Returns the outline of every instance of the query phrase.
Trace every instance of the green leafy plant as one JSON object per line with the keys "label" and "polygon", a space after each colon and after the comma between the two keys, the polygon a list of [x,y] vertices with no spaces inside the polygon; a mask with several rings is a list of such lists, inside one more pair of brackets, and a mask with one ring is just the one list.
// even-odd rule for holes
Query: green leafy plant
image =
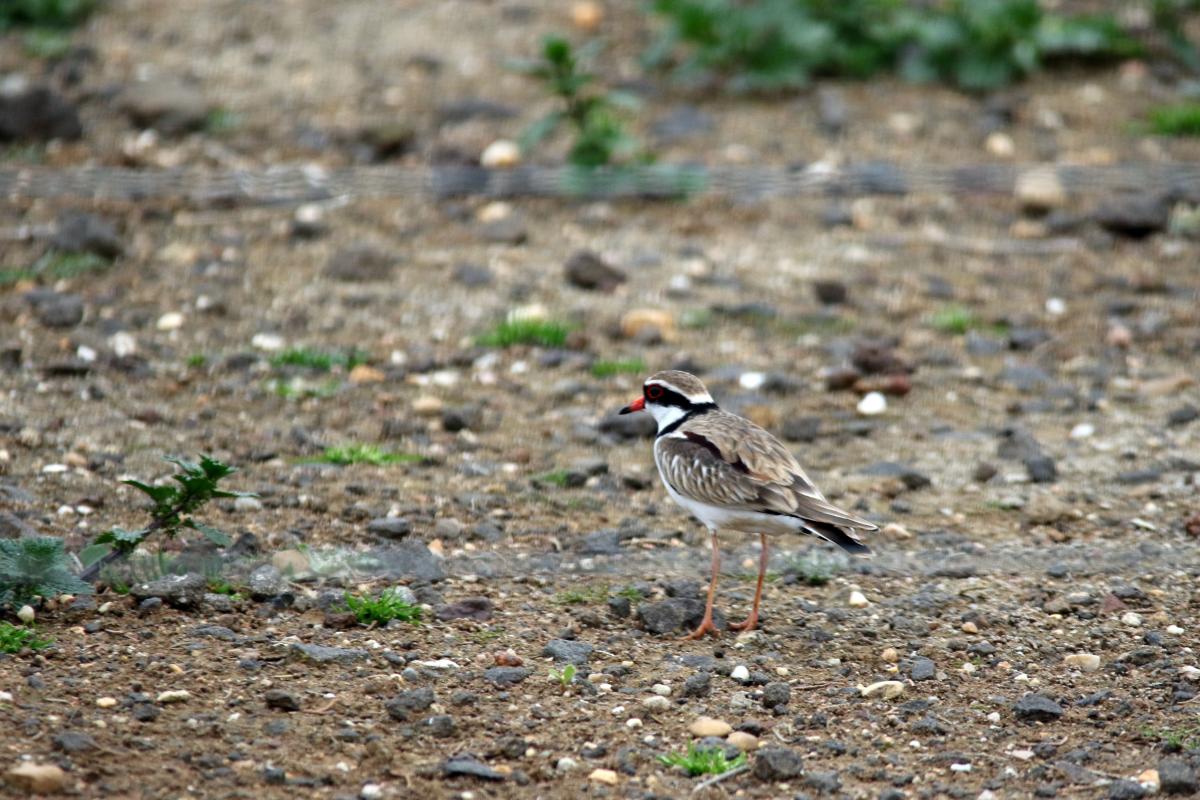
{"label": "green leafy plant", "polygon": [[1200,136],[1200,103],[1191,102],[1157,107],[1149,112],[1148,124],[1151,131],[1157,135],[1170,136],[1182,136],[1191,137]]}
{"label": "green leafy plant", "polygon": [[5,0],[0,5],[0,31],[13,27],[26,27],[64,29],[73,27],[83,22],[99,5],[98,0]]}
{"label": "green leafy plant", "polygon": [[422,456],[406,453],[391,453],[371,444],[349,444],[329,447],[314,461],[342,466],[361,464],[367,464],[377,466],[396,464],[418,463],[422,460]]}
{"label": "green leafy plant", "polygon": [[395,588],[387,588],[374,597],[358,597],[347,592],[344,596],[347,607],[355,616],[360,624],[368,625],[372,624],[383,625],[395,619],[416,624],[421,620],[422,610],[419,606],[406,602]]}
{"label": "green leafy plant", "polygon": [[54,537],[33,536],[14,539],[0,539],[0,607],[17,607],[33,601],[37,598],[51,598],[63,594],[78,594],[91,593],[92,587],[73,573],[61,539]]}
{"label": "green leafy plant", "polygon": [[504,348],[516,345],[536,345],[546,347],[561,347],[565,344],[571,329],[568,325],[556,321],[535,319],[514,319],[502,322],[489,332],[479,338],[478,343],[483,346]]}
{"label": "green leafy plant", "polygon": [[958,305],[949,305],[943,307],[934,313],[929,322],[934,329],[944,334],[953,335],[962,335],[979,325],[978,317],[968,308]]}
{"label": "green leafy plant", "polygon": [[700,748],[692,743],[686,753],[673,753],[659,756],[658,761],[666,766],[683,768],[692,777],[709,774],[718,775],[744,766],[747,760],[745,753],[740,753],[732,760],[728,759],[721,748]]}
{"label": "green leafy plant", "polygon": [[51,281],[66,280],[93,273],[101,272],[112,266],[110,260],[93,253],[74,253],[51,250],[39,258],[29,269],[33,276],[45,278]]}
{"label": "green leafy plant", "polygon": [[196,353],[189,356],[186,361],[186,364],[189,368],[198,369],[204,368],[208,363],[208,357],[202,353]]}
{"label": "green leafy plant", "polygon": [[522,149],[528,152],[563,126],[569,127],[575,135],[566,158],[570,165],[588,169],[605,166],[635,157],[638,150],[637,141],[627,132],[621,111],[636,108],[637,102],[628,95],[597,88],[597,76],[582,69],[581,63],[594,55],[598,45],[592,44],[577,53],[568,41],[558,36],[548,36],[543,40],[540,60],[523,66],[523,71],[541,81],[548,92],[560,100],[562,108],[552,112],[531,125],[522,136],[520,142]]}
{"label": "green leafy plant", "polygon": [[43,649],[51,645],[53,641],[39,639],[34,631],[26,627],[16,626],[7,622],[0,622],[0,652],[7,654],[14,655],[26,649],[33,650]]}
{"label": "green leafy plant", "polygon": [[591,370],[594,377],[605,378],[625,374],[640,375],[646,371],[645,363],[639,358],[620,360],[599,360],[593,363]]}
{"label": "green leafy plant", "polygon": [[366,362],[365,354],[355,348],[345,352],[330,352],[306,347],[304,348],[289,348],[273,356],[270,361],[272,367],[278,368],[289,367],[300,367],[321,372],[327,372],[335,366],[351,369]]}
{"label": "green leafy plant", "polygon": [[1053,14],[1043,11],[1037,0],[937,0],[923,5],[891,0],[656,0],[653,9],[667,23],[663,34],[646,55],[647,64],[663,64],[678,56],[677,70],[684,78],[727,75],[729,88],[739,91],[774,91],[800,88],[816,76],[863,78],[885,71],[896,71],[910,80],[945,82],[971,91],[992,89],[1020,79],[1054,58],[1118,58],[1139,52],[1138,44],[1122,32],[1113,17]]}
{"label": "green leafy plant", "polygon": [[165,459],[179,468],[172,477],[176,484],[151,485],[132,479],[122,482],[137,489],[152,501],[152,520],[146,527],[132,531],[115,527],[101,534],[79,556],[88,565],[81,577],[88,581],[94,580],[101,570],[115,561],[126,558],[150,535],[159,531],[171,539],[184,529],[194,530],[219,547],[228,547],[231,541],[225,533],[195,519],[194,514],[214,498],[254,497],[253,493],[227,491],[219,488],[219,482],[238,470],[208,456],[201,456],[199,463],[169,457]]}
{"label": "green leafy plant", "polygon": [[574,664],[568,663],[561,671],[554,668],[550,668],[549,675],[551,680],[558,681],[563,689],[567,690],[576,677],[577,669]]}

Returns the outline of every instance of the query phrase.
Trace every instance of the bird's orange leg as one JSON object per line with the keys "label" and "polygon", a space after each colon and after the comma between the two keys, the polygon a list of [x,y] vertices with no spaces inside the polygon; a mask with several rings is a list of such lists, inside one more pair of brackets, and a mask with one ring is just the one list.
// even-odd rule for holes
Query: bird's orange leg
{"label": "bird's orange leg", "polygon": [[760,569],[758,575],[756,589],[751,614],[742,622],[729,624],[730,630],[750,631],[756,628],[758,620],[758,616],[764,581],[768,562],[768,540],[766,535],[760,533]]}
{"label": "bird's orange leg", "polygon": [[711,535],[712,556],[711,567],[711,579],[708,591],[704,618],[697,629],[682,639],[687,640],[698,640],[708,633],[719,638],[720,632],[714,623],[712,617],[720,563],[720,554],[715,530]]}

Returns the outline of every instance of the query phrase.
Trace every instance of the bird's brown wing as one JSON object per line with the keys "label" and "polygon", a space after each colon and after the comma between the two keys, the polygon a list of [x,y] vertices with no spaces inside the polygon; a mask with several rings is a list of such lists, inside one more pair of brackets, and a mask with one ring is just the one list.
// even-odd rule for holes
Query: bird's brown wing
{"label": "bird's brown wing", "polygon": [[804,471],[789,450],[770,433],[746,419],[717,411],[697,416],[680,429],[687,440],[675,438],[671,441],[690,444],[694,453],[698,447],[728,467],[722,471],[722,480],[733,480],[738,497],[744,497],[753,510],[792,515],[816,522],[865,530],[875,530],[877,526],[840,509],[828,502]]}

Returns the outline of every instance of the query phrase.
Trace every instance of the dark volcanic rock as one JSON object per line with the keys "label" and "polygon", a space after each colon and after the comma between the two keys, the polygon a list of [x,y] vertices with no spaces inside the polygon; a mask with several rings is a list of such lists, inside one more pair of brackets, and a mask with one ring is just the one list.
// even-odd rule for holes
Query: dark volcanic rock
{"label": "dark volcanic rock", "polygon": [[171,575],[145,583],[135,584],[129,592],[136,599],[142,600],[156,597],[173,606],[184,608],[196,606],[201,602],[207,589],[207,581],[204,576],[196,573],[188,573],[184,575]]}
{"label": "dark volcanic rock", "polygon": [[1165,197],[1157,194],[1127,194],[1117,196],[1101,203],[1093,213],[1093,219],[1106,230],[1112,233],[1133,238],[1142,238],[1166,228],[1169,219],[1170,207]]}
{"label": "dark volcanic rock", "polygon": [[442,771],[448,777],[456,777],[463,776],[492,781],[502,781],[506,779],[504,775],[469,755],[456,755],[446,760],[442,765]]}
{"label": "dark volcanic rock", "polygon": [[1190,404],[1186,404],[1169,412],[1167,419],[1167,425],[1173,427],[1186,425],[1200,418],[1200,409]]}
{"label": "dark volcanic rock", "polygon": [[289,648],[295,653],[316,663],[352,664],[359,661],[369,659],[369,653],[366,649],[330,647],[315,644],[293,643]]}
{"label": "dark volcanic rock", "polygon": [[[674,597],[657,603],[643,603],[638,606],[637,617],[647,631],[657,634],[665,634],[687,627],[691,628],[699,625],[703,617],[704,601],[699,599]],[[714,622],[718,628],[724,628],[724,619],[719,610],[714,610]]]}
{"label": "dark volcanic rock", "polygon": [[1017,716],[1024,719],[1046,722],[1056,720],[1064,713],[1062,707],[1056,702],[1044,695],[1035,693],[1025,695],[1015,703],[1013,709]]}
{"label": "dark volcanic rock", "polygon": [[32,305],[39,320],[45,326],[55,328],[70,328],[80,324],[84,315],[84,303],[79,295],[68,293],[61,293],[50,290],[34,290],[25,295],[27,301]]}
{"label": "dark volcanic rock", "polygon": [[56,734],[52,740],[54,749],[71,754],[83,753],[98,749],[98,745],[92,736],[86,733],[68,730]]}
{"label": "dark volcanic rock", "polygon": [[757,751],[753,758],[753,764],[752,771],[755,777],[765,781],[777,781],[788,780],[800,776],[803,772],[803,763],[800,755],[793,750],[780,747],[768,747]]}
{"label": "dark volcanic rock", "polygon": [[580,553],[586,555],[614,555],[620,553],[620,535],[618,531],[610,529],[596,531],[585,535],[578,548]]}
{"label": "dark volcanic rock", "polygon": [[478,596],[461,599],[453,603],[439,607],[436,612],[437,619],[444,621],[456,619],[470,619],[478,621],[485,621],[491,618],[493,610],[491,601],[487,597]]}
{"label": "dark volcanic rock", "polygon": [[51,240],[52,246],[59,250],[74,253],[91,253],[109,259],[117,258],[123,253],[124,247],[116,228],[110,221],[90,213],[71,210],[61,213],[57,221],[56,231]]}
{"label": "dark volcanic rock", "polygon": [[1030,479],[1035,483],[1051,483],[1057,481],[1057,468],[1053,459],[1043,454],[1025,459],[1024,464]]}
{"label": "dark volcanic rock", "polygon": [[264,700],[267,707],[273,709],[288,712],[295,712],[300,710],[300,704],[293,694],[284,690],[278,689],[270,689],[264,695]]}
{"label": "dark volcanic rock", "polygon": [[711,688],[711,674],[706,671],[700,671],[690,676],[685,680],[682,691],[682,697],[705,697],[709,695]]}
{"label": "dark volcanic rock", "polygon": [[611,291],[627,280],[625,273],[609,264],[591,251],[577,251],[567,261],[564,268],[565,276],[568,282],[577,287],[588,290]]}
{"label": "dark volcanic rock", "polygon": [[83,130],[78,112],[72,104],[50,88],[43,86],[32,86],[13,92],[0,92],[0,141],[42,141],[52,139],[75,140],[82,136]]}
{"label": "dark volcanic rock", "polygon": [[388,569],[394,571],[398,576],[415,580],[436,582],[444,579],[445,573],[440,559],[431,552],[425,543],[412,540],[402,540],[382,551],[383,559]]}
{"label": "dark volcanic rock", "polygon": [[541,655],[552,657],[556,663],[569,663],[578,666],[582,666],[586,664],[593,649],[592,645],[585,642],[560,639],[554,639],[547,643],[543,650]]}
{"label": "dark volcanic rock", "polygon": [[408,535],[411,530],[411,525],[407,519],[396,517],[384,517],[371,520],[367,526],[367,532],[387,538],[400,539]]}
{"label": "dark volcanic rock", "polygon": [[816,416],[789,417],[783,423],[781,432],[786,441],[811,443],[819,437],[821,418]]}
{"label": "dark volcanic rock", "polygon": [[388,280],[397,264],[396,259],[389,253],[379,248],[367,245],[356,245],[344,248],[333,254],[325,265],[324,275],[335,280],[350,282],[366,282]]}
{"label": "dark volcanic rock", "polygon": [[430,708],[436,700],[435,691],[426,687],[403,692],[395,698],[384,704],[389,716],[398,721],[407,721],[413,714],[422,712]]}
{"label": "dark volcanic rock", "polygon": [[532,674],[532,670],[524,667],[510,667],[496,666],[485,671],[484,678],[498,687],[508,687],[522,682]]}
{"label": "dark volcanic rock", "polygon": [[844,282],[836,280],[818,280],[813,282],[812,287],[815,295],[819,302],[826,305],[834,305],[846,303],[848,295],[848,289]]}
{"label": "dark volcanic rock", "polygon": [[1180,758],[1166,758],[1159,762],[1158,767],[1161,791],[1166,794],[1194,794],[1200,789],[1194,769],[1188,762]]}
{"label": "dark volcanic rock", "polygon": [[265,564],[252,571],[247,580],[247,587],[251,595],[255,599],[261,600],[276,597],[285,591],[287,587],[287,582],[278,569],[271,564]]}
{"label": "dark volcanic rock", "polygon": [[931,659],[924,657],[916,657],[913,660],[910,672],[912,678],[915,682],[931,680],[936,676],[936,665]]}
{"label": "dark volcanic rock", "polygon": [[765,708],[772,709],[778,706],[783,706],[789,704],[791,697],[791,689],[788,683],[781,682],[772,682],[763,687],[761,702]]}

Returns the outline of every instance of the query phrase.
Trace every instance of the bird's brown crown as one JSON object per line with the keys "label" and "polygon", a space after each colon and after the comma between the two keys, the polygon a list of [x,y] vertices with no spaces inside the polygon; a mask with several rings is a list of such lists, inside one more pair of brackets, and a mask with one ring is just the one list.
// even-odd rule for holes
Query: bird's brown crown
{"label": "bird's brown crown", "polygon": [[677,370],[666,370],[655,373],[645,380],[645,386],[659,385],[680,395],[693,403],[712,403],[712,398],[702,381],[692,374]]}

